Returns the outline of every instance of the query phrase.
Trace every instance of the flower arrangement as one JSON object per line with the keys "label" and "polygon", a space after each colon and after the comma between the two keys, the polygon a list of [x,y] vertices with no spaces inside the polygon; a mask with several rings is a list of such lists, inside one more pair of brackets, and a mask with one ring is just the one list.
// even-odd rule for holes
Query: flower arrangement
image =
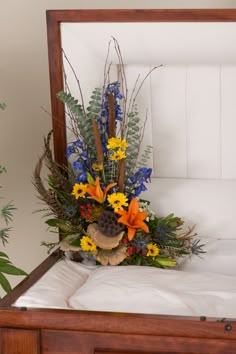
{"label": "flower arrangement", "polygon": [[[105,265],[146,265],[164,268],[176,266],[178,258],[188,255],[202,253],[202,247],[196,239],[192,227],[183,232],[183,220],[171,214],[165,217],[156,215],[152,210],[149,201],[140,199],[140,194],[147,189],[147,183],[151,181],[152,169],[147,164],[152,148],[148,145],[141,154],[140,150],[145,124],[140,127],[140,118],[137,108],[136,99],[142,85],[135,87],[128,103],[125,71],[118,43],[114,38],[114,43],[120,63],[120,80],[115,82],[108,82],[110,66],[106,62],[103,89],[97,88],[93,91],[88,108],[86,109],[79,80],[80,102],[72,96],[69,89],[57,94],[58,99],[65,103],[66,111],[70,121],[70,125],[75,137],[74,141],[69,143],[65,152],[68,159],[68,166],[59,166],[53,159],[50,147],[50,141],[51,131],[45,140],[44,153],[37,163],[34,174],[34,184],[42,200],[49,208],[48,216],[52,214],[54,218],[50,218],[45,221],[50,227],[59,229],[61,237],[60,248],[65,251],[75,251],[81,256],[95,259],[98,264]],[[44,160],[50,172],[48,176],[48,190],[43,184],[40,174]],[[43,242],[50,249],[56,244]],[[66,81],[64,86],[68,88]]]}

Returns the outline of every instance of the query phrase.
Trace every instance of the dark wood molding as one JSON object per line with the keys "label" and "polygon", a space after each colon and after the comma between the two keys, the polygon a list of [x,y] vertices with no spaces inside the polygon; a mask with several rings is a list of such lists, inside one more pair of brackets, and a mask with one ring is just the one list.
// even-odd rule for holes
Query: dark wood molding
{"label": "dark wood molding", "polygon": [[[134,335],[148,335],[152,336],[159,335],[164,336],[185,337],[217,338],[224,339],[236,339],[236,327],[232,319],[217,322],[215,318],[210,318],[205,321],[200,321],[199,317],[152,315],[125,313],[97,312],[93,311],[66,310],[52,309],[4,308],[6,309],[0,309],[0,327],[23,328],[32,329],[37,328],[51,330],[61,330],[104,333],[118,333],[123,334],[128,333]],[[226,328],[229,324],[232,329],[228,332]]]}
{"label": "dark wood molding", "polygon": [[47,25],[48,47],[49,69],[50,82],[51,100],[52,122],[53,130],[54,152],[54,156],[56,161],[60,164],[67,164],[65,153],[66,149],[66,135],[65,112],[64,105],[61,101],[57,99],[56,94],[63,89],[62,55],[61,42],[60,22],[54,18],[55,16],[48,12],[47,15]]}
{"label": "dark wood molding", "polygon": [[97,9],[95,10],[48,10],[46,15],[57,22],[193,22],[230,22],[236,20],[236,9],[109,9],[111,10],[103,9]]}

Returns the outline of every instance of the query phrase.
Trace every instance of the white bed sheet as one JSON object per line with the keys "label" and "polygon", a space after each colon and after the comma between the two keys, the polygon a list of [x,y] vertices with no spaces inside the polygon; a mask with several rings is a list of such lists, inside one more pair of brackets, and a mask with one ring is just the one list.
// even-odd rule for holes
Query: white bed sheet
{"label": "white bed sheet", "polygon": [[69,299],[69,305],[73,308],[84,310],[128,312],[138,313],[159,314],[216,317],[225,318],[236,317],[236,277],[212,273],[202,273],[184,272],[176,270],[167,270],[150,267],[132,266],[124,266],[114,267],[110,266],[108,267],[100,267],[93,271],[84,285],[79,288]]}
{"label": "white bed sheet", "polygon": [[236,275],[226,275],[210,272],[192,272],[176,270],[164,270],[151,267],[129,266],[106,267],[85,265],[64,259],[56,263],[46,274],[15,302],[13,306],[22,307],[22,306],[31,307],[56,308],[86,310],[121,312],[180,315],[226,318],[236,318]]}
{"label": "white bed sheet", "polygon": [[16,301],[12,306],[21,307],[55,308],[62,308],[66,309],[69,308],[68,301],[71,295],[86,282],[90,274],[97,266],[86,266],[82,264],[71,261],[65,258],[65,259],[59,261],[27,291],[20,297]]}

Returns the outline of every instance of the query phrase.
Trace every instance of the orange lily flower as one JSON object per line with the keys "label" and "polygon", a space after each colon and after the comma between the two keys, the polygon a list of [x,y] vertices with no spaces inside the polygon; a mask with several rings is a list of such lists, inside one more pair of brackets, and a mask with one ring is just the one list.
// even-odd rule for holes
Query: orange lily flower
{"label": "orange lily flower", "polygon": [[87,197],[95,200],[99,203],[104,203],[106,199],[106,195],[109,190],[118,183],[112,183],[110,184],[102,191],[100,184],[99,177],[96,177],[94,184],[95,185],[87,184],[87,188],[86,191],[90,196],[91,197]]}
{"label": "orange lily flower", "polygon": [[139,206],[138,202],[136,198],[133,198],[130,203],[129,208],[128,206],[128,211],[124,210],[119,210],[117,213],[122,216],[116,221],[126,225],[128,229],[128,240],[131,242],[135,234],[137,228],[141,228],[142,229],[146,232],[150,232],[148,226],[142,221],[147,217],[147,213],[145,212],[139,212]]}

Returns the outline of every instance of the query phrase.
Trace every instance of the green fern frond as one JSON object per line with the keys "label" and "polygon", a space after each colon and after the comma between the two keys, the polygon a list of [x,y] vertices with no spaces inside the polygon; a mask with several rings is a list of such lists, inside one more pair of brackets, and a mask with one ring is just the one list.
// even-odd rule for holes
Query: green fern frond
{"label": "green fern frond", "polygon": [[8,204],[2,207],[0,211],[1,215],[1,216],[4,220],[7,225],[8,225],[11,220],[12,222],[12,215],[13,217],[12,212],[16,209],[13,204],[12,205],[10,201]]}
{"label": "green fern frond", "polygon": [[6,108],[6,104],[4,103],[0,103],[0,109],[4,110]]}
{"label": "green fern frond", "polygon": [[101,88],[95,88],[92,93],[91,98],[89,102],[89,106],[87,108],[87,113],[84,112],[81,105],[78,102],[70,93],[60,92],[57,93],[57,97],[63,102],[65,103],[70,112],[72,112],[80,133],[87,148],[88,153],[91,159],[95,159],[96,155],[94,147],[95,145],[95,141],[93,131],[93,120],[98,119],[101,108]]}
{"label": "green fern frond", "polygon": [[6,172],[6,168],[0,165],[0,174],[5,173]]}
{"label": "green fern frond", "polygon": [[6,243],[8,243],[9,234],[12,228],[8,227],[7,227],[0,229],[0,239],[3,245],[5,246]]}

